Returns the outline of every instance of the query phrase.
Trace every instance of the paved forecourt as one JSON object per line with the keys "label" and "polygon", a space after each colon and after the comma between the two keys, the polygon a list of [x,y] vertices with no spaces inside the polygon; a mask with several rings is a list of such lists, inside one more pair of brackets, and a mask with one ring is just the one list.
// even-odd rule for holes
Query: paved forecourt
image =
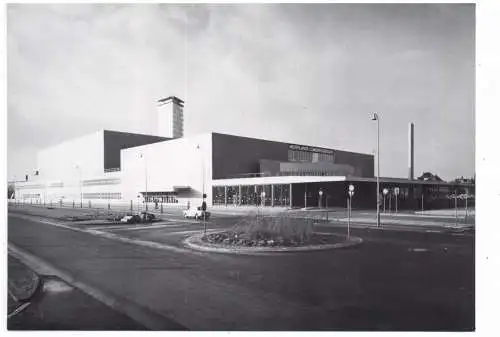
{"label": "paved forecourt", "polygon": [[[113,227],[76,225],[56,219],[42,220],[31,220],[11,212],[9,216],[9,242],[66,271],[79,280],[114,296],[125,298],[162,316],[190,329],[253,330],[272,329],[283,330],[364,330],[407,329],[412,330],[441,329],[470,330],[474,325],[474,248],[473,232],[458,236],[447,233],[408,232],[353,228],[352,234],[363,238],[364,243],[355,249],[279,254],[272,256],[233,256],[192,251],[182,244],[183,239],[203,230],[203,224],[195,221],[185,221],[177,214],[145,229],[130,225]],[[207,222],[209,230],[218,230],[232,226],[239,218],[215,217]],[[318,224],[318,230],[345,234],[345,227],[328,224]],[[100,233],[109,233],[108,238]]]}

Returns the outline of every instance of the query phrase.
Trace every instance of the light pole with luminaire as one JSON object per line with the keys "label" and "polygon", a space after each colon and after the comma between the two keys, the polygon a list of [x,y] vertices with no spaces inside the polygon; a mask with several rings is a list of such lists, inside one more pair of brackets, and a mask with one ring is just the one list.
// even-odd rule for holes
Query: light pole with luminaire
{"label": "light pole with luminaire", "polygon": [[350,222],[351,218],[352,202],[352,196],[353,198],[355,188],[354,185],[350,184],[348,188],[348,197],[349,195],[348,202],[348,228],[347,239],[351,238],[350,237]]}
{"label": "light pole with luminaire", "polygon": [[145,182],[145,199],[144,197],[145,203],[145,210],[147,213],[148,209],[148,204],[147,193],[148,187],[147,182],[148,178],[147,173],[147,167],[146,158],[141,151],[140,155],[140,159],[141,157],[144,161]]}
{"label": "light pole with luminaire", "polygon": [[318,208],[321,208],[322,206],[322,201],[323,191],[321,188],[318,193],[319,193]]}
{"label": "light pole with luminaire", "polygon": [[83,207],[83,198],[82,187],[83,183],[82,178],[82,170],[80,165],[75,165],[75,167],[74,168],[79,170],[79,175],[80,181],[79,185],[80,191],[80,205],[82,209]]}
{"label": "light pole with luminaire", "polygon": [[400,192],[400,188],[399,187],[395,187],[394,189],[395,201],[395,212],[398,213],[398,196]]}
{"label": "light pole with luminaire", "polygon": [[261,194],[261,206],[264,207],[265,205],[265,198],[266,194],[265,191],[262,191]]}
{"label": "light pole with luminaire", "polygon": [[204,201],[205,197],[205,170],[203,156],[200,145],[198,144],[196,148],[196,149],[200,151],[200,156],[202,167],[202,201]]}
{"label": "light pole with luminaire", "polygon": [[383,191],[383,211],[385,214],[386,210],[386,205],[385,198],[386,196],[389,192],[390,191],[386,188],[384,188]]}
{"label": "light pole with luminaire", "polygon": [[380,225],[380,155],[379,151],[380,147],[379,145],[380,139],[380,119],[377,113],[373,113],[371,120],[376,121],[377,123],[377,152],[376,150],[377,158],[377,175],[376,179],[377,191],[377,227],[381,226]]}

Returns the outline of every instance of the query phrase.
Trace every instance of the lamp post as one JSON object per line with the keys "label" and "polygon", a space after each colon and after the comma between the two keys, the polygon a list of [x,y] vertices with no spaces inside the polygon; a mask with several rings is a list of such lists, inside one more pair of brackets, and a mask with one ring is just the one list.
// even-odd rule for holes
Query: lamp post
{"label": "lamp post", "polygon": [[265,191],[262,191],[261,196],[261,206],[264,207],[265,205],[265,199],[266,195]]}
{"label": "lamp post", "polygon": [[385,200],[386,196],[389,192],[390,191],[386,188],[384,188],[383,191],[383,211],[385,214],[386,210],[386,202]]}
{"label": "lamp post", "polygon": [[348,201],[348,229],[347,238],[349,241],[350,235],[350,222],[351,218],[352,202],[352,196],[353,198],[355,188],[354,185],[350,184],[348,188],[348,195],[349,197],[347,201]]}
{"label": "lamp post", "polygon": [[377,192],[377,227],[381,226],[380,225],[380,155],[379,151],[380,131],[380,119],[377,113],[373,113],[371,120],[377,122],[377,152],[376,150],[377,158],[377,173],[376,182],[377,188],[376,186]]}
{"label": "lamp post", "polygon": [[148,209],[148,204],[147,193],[148,188],[147,181],[147,167],[146,158],[141,151],[140,156],[140,158],[143,158],[144,163],[145,181],[145,199],[144,197],[145,203],[145,210],[147,213]]}
{"label": "lamp post", "polygon": [[398,213],[398,196],[400,192],[400,188],[399,187],[395,187],[394,189],[395,201],[395,212]]}
{"label": "lamp post", "polygon": [[205,170],[203,156],[201,146],[198,144],[196,149],[200,151],[200,156],[202,167],[202,201],[206,201],[204,200],[206,196],[205,195]]}
{"label": "lamp post", "polygon": [[393,213],[392,212],[392,196],[391,189],[389,189],[388,197],[389,199],[389,214]]}
{"label": "lamp post", "polygon": [[82,170],[80,165],[76,165],[75,168],[79,170],[79,176],[80,184],[79,182],[80,194],[80,205],[82,209],[83,207],[83,198],[82,187],[83,183],[82,178]]}
{"label": "lamp post", "polygon": [[205,169],[202,150],[200,145],[198,144],[196,148],[196,149],[200,151],[200,156],[202,167],[202,205],[204,229],[204,237],[206,234],[207,229],[206,220],[206,207],[207,209],[205,198],[206,198],[205,189]]}
{"label": "lamp post", "polygon": [[318,207],[319,208],[321,208],[322,204],[322,201],[323,191],[321,188],[318,193],[319,194]]}

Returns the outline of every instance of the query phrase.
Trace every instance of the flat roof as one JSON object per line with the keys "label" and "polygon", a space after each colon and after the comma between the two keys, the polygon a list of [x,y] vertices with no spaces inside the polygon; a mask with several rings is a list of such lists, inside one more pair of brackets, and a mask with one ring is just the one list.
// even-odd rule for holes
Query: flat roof
{"label": "flat roof", "polygon": [[345,181],[346,176],[270,176],[266,177],[237,178],[222,179],[212,180],[212,185],[216,186],[219,185],[256,185],[279,184],[302,183],[322,182],[326,182]]}
{"label": "flat roof", "polygon": [[[245,185],[259,185],[280,184],[303,183],[326,182],[337,182],[341,181],[354,182],[369,182],[376,183],[376,177],[336,176],[269,176],[265,177],[233,178],[212,180],[212,186]],[[442,185],[446,186],[467,185],[471,184],[459,183],[451,183],[443,181],[434,181],[412,180],[401,178],[379,177],[380,183],[412,184],[419,185]]]}

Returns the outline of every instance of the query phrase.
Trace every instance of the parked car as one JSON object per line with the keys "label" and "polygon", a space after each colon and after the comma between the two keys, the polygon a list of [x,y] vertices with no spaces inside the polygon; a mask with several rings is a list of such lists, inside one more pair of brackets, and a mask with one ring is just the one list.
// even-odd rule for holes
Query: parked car
{"label": "parked car", "polygon": [[141,221],[141,216],[137,214],[133,214],[135,215],[127,215],[123,217],[120,221],[123,223],[140,223]]}
{"label": "parked car", "polygon": [[205,219],[209,219],[210,215],[210,212],[206,211],[203,211],[201,207],[197,207],[197,208],[192,207],[188,209],[183,211],[183,214],[185,218],[203,219],[205,216]]}
{"label": "parked car", "polygon": [[155,217],[155,215],[151,213],[143,212],[141,212],[141,218],[143,222],[150,222],[154,221]]}

